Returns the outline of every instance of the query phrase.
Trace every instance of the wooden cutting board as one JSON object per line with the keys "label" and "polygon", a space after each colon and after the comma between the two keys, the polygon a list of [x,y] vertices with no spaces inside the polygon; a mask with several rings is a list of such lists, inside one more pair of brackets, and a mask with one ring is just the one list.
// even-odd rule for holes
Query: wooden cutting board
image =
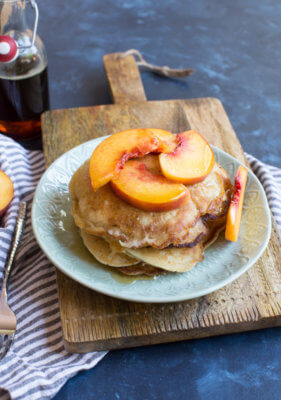
{"label": "wooden cutting board", "polygon": [[[166,304],[142,304],[118,300],[98,293],[84,287],[67,277],[57,270],[57,281],[63,336],[66,349],[72,352],[86,352],[94,350],[115,349],[223,334],[276,326],[281,324],[281,268],[280,237],[274,221],[270,242],[264,254],[254,266],[237,280],[212,294],[185,302]],[[210,143],[224,150],[242,162],[246,163],[243,151],[220,101],[215,98],[206,98],[185,100],[147,101],[137,66],[132,56],[124,57],[117,53],[104,56],[105,70],[115,104],[46,112],[42,118],[43,143],[47,167],[59,156],[73,147],[88,140],[129,128],[156,127],[178,132],[191,127],[202,133]]]}

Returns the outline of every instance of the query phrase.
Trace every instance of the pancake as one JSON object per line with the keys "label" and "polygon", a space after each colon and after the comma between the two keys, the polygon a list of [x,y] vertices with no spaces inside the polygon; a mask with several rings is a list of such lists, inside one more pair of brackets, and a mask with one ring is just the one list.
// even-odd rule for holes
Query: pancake
{"label": "pancake", "polygon": [[121,267],[134,265],[140,262],[134,258],[130,257],[130,256],[120,252],[120,253],[113,251],[107,242],[101,238],[88,234],[82,230],[80,232],[84,244],[93,256],[101,263],[108,266],[115,267]]}
{"label": "pancake", "polygon": [[[119,252],[115,250],[103,239],[95,236],[89,235],[88,233],[81,231],[81,236],[85,245],[90,252],[100,263],[113,267],[125,267],[134,265],[134,268],[119,268],[119,271],[131,275],[140,275],[144,274],[149,275],[156,273],[158,268],[162,270],[173,272],[186,272],[193,268],[198,262],[203,260],[203,247],[202,242],[191,248],[173,248],[160,250],[149,247],[141,249],[123,249]],[[156,269],[150,267],[157,267]]]}
{"label": "pancake", "polygon": [[102,238],[90,235],[80,229],[80,233],[84,244],[92,255],[101,263],[107,266],[113,267],[113,268],[123,274],[133,276],[141,275],[152,276],[158,275],[164,272],[164,271],[149,265],[140,262],[140,261],[125,254],[112,249],[112,247]]}
{"label": "pancake", "polygon": [[207,214],[214,219],[224,214],[228,208],[228,206],[232,192],[232,185],[230,180],[226,172],[220,165],[216,163],[213,170],[202,182],[188,186],[189,188],[192,199],[195,203],[201,215],[205,215]]}
{"label": "pancake", "polygon": [[[89,161],[86,161],[76,172],[72,177],[69,188],[72,199],[72,212],[76,225],[89,234],[117,241],[124,247],[130,249],[136,249],[146,247],[153,247],[157,249],[163,249],[170,246],[181,247],[190,245],[207,235],[206,226],[202,222],[202,216],[206,214],[218,218],[226,212],[230,199],[232,185],[225,171],[217,163],[204,181],[195,185],[185,185],[190,189],[191,197],[187,204],[177,209],[165,212],[149,212],[135,208],[119,198],[113,193],[108,185],[103,186],[95,192],[92,189],[89,174]],[[153,172],[157,173],[160,169],[157,155],[149,155],[140,159]],[[204,196],[200,193],[204,188]]]}
{"label": "pancake", "polygon": [[126,249],[126,253],[147,264],[152,265],[161,269],[172,272],[185,272],[191,270],[196,264],[204,259],[203,254],[203,247],[202,243],[198,243],[196,246],[189,248],[188,247],[182,248],[175,248],[161,249],[161,250],[150,247],[139,249]]}
{"label": "pancake", "polygon": [[[85,245],[94,257],[100,262],[105,265],[113,267],[125,267],[134,265],[134,268],[119,268],[119,271],[132,275],[138,275],[143,274],[150,275],[156,273],[158,268],[162,270],[173,272],[185,272],[193,268],[198,262],[203,260],[203,247],[202,242],[191,248],[172,248],[160,250],[150,247],[139,249],[124,249],[125,253],[121,251],[119,252],[115,250],[119,247],[117,245],[113,251],[112,248],[104,239],[90,235],[85,232],[81,231],[81,236]],[[158,267],[156,269],[150,267]]]}
{"label": "pancake", "polygon": [[165,271],[174,272],[185,272],[190,270],[199,262],[203,260],[203,250],[211,245],[217,238],[220,232],[225,226],[225,216],[215,219],[210,219],[204,223],[208,228],[208,233],[201,242],[191,247],[175,248],[169,248],[160,250],[150,247],[139,249],[131,249],[125,248],[117,241],[111,239],[106,241],[102,238],[91,235],[81,230],[80,231],[81,236],[85,245],[94,257],[102,264],[113,267],[121,273],[127,275],[137,276],[141,275],[152,276],[161,274]]}
{"label": "pancake", "polygon": [[225,227],[225,216],[214,219],[208,219],[205,223],[208,228],[208,234],[197,244],[191,247],[161,249],[161,250],[149,247],[138,249],[125,249],[125,252],[129,255],[141,261],[159,268],[174,272],[185,272],[192,269],[196,264],[204,259],[203,255],[203,251],[216,241],[220,233]]}
{"label": "pancake", "polygon": [[217,239],[221,231],[225,229],[226,220],[226,216],[222,216],[222,217],[214,219],[210,219],[206,222],[208,225],[209,231],[208,235],[204,237],[203,242],[204,250],[206,249],[214,243]]}

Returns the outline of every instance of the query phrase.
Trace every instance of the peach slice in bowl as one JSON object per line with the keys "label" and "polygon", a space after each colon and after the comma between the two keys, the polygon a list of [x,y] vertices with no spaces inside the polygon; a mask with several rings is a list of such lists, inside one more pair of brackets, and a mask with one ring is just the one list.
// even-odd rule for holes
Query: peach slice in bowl
{"label": "peach slice in bowl", "polygon": [[237,171],[234,182],[234,190],[228,211],[227,215],[227,219],[225,233],[225,237],[227,240],[236,242],[238,239],[241,221],[242,214],[242,210],[246,186],[248,173],[247,169],[240,164]]}
{"label": "peach slice in bowl", "polygon": [[148,211],[167,211],[181,207],[190,199],[190,194],[188,189],[183,185],[179,183],[173,182],[161,175],[152,173],[143,162],[136,160],[129,160],[125,165],[119,175],[110,182],[110,185],[114,193],[119,197],[128,203],[140,209]]}
{"label": "peach slice in bowl", "polygon": [[187,184],[193,184],[204,180],[206,176],[210,173],[214,165],[215,161],[214,153],[208,143],[199,133],[194,130],[189,130],[176,135],[177,139],[177,146],[173,152],[159,155],[160,164],[163,175],[172,180]]}
{"label": "peach slice in bowl", "polygon": [[160,129],[130,129],[113,134],[98,145],[91,157],[89,171],[93,190],[96,190],[110,181],[117,176],[127,160],[132,158],[141,157],[149,153],[155,152],[159,153],[164,152],[171,152],[176,146],[176,136],[170,132]]}

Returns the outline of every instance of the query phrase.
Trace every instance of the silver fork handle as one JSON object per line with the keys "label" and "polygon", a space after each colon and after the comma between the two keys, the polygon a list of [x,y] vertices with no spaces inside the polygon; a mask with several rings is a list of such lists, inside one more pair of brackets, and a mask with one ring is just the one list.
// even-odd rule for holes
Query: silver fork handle
{"label": "silver fork handle", "polygon": [[12,241],[9,253],[7,259],[5,269],[5,274],[2,289],[2,295],[6,296],[6,289],[7,283],[16,252],[23,232],[24,230],[26,214],[27,204],[26,202],[22,201],[19,206],[18,216],[17,217],[16,224]]}

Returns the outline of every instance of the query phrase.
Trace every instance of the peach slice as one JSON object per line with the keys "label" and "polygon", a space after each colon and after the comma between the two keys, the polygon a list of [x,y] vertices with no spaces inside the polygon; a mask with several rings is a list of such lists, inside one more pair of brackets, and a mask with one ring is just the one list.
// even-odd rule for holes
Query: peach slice
{"label": "peach slice", "polygon": [[14,193],[13,183],[12,182],[10,178],[1,170],[0,171],[0,217],[4,214],[8,207],[13,197]]}
{"label": "peach slice", "polygon": [[159,141],[159,147],[157,151],[155,152],[160,153],[169,153],[173,151],[174,151],[177,146],[177,135],[174,134],[168,131],[162,129],[158,129],[152,128],[154,129],[148,129],[148,131],[150,131],[152,135],[157,137]]}
{"label": "peach slice", "polygon": [[235,177],[234,186],[234,190],[228,211],[227,216],[226,228],[225,233],[225,237],[227,240],[236,242],[238,239],[240,227],[242,211],[243,204],[246,185],[248,172],[247,169],[240,165],[238,169]]}
{"label": "peach slice", "polygon": [[89,169],[92,186],[94,190],[96,190],[117,176],[127,160],[137,157],[141,157],[151,152],[171,152],[176,146],[176,136],[167,131],[159,129],[131,129],[116,133],[111,136],[98,145],[91,156]]}
{"label": "peach slice", "polygon": [[204,180],[204,179],[211,171],[215,162],[215,158],[212,150],[207,141],[197,132],[193,130],[189,130],[178,134],[177,139],[178,144],[176,148],[173,152],[166,154],[160,154],[159,156],[160,164],[163,175],[172,180],[187,184],[193,184]]}
{"label": "peach slice", "polygon": [[150,211],[168,211],[182,206],[189,200],[190,196],[189,190],[184,185],[170,181],[161,175],[155,174],[149,171],[144,163],[136,160],[129,160],[125,165],[119,175],[110,182],[110,186],[115,194],[128,203],[143,210]]}

